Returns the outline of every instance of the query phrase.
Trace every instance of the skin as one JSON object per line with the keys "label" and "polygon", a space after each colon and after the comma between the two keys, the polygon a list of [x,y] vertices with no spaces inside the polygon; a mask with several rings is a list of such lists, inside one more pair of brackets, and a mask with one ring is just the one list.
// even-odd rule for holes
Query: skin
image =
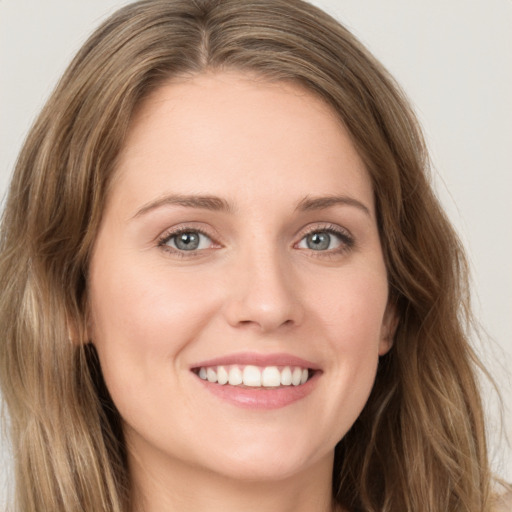
{"label": "skin", "polygon": [[[268,82],[246,75],[226,72],[204,74],[165,84],[148,98],[136,112],[124,147],[93,252],[90,271],[90,336],[98,351],[106,383],[123,419],[135,496],[134,510],[144,506],[144,511],[331,511],[331,479],[334,447],[358,417],[372,389],[379,357],[389,350],[396,318],[388,302],[388,285],[376,221],[371,180],[344,127],[321,100],[295,85]],[[210,394],[190,368],[196,362],[240,352],[270,354],[286,352],[313,362],[322,369],[313,391],[300,401],[272,410],[241,408]],[[203,230],[207,235],[193,254],[174,248],[168,232],[182,228]],[[230,204],[227,211],[167,202],[162,198],[175,195],[214,196]],[[325,233],[326,228],[340,230],[343,236],[331,234],[331,244],[326,250],[311,250],[305,237],[312,231]],[[303,210],[304,198],[343,197],[344,201]]]}

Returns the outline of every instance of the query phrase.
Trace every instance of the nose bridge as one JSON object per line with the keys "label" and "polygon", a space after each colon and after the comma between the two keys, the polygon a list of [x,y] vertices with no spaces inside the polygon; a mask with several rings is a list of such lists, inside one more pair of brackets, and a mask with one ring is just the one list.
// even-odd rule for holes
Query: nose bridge
{"label": "nose bridge", "polygon": [[230,324],[238,326],[243,325],[250,325],[257,326],[262,330],[267,331],[275,329],[283,325],[297,324],[301,321],[302,311],[298,297],[294,290],[293,269],[286,257],[286,252],[273,243],[267,238],[264,243],[258,243],[254,238],[252,243],[241,250],[233,265],[231,278],[232,290],[228,307],[228,319]]}

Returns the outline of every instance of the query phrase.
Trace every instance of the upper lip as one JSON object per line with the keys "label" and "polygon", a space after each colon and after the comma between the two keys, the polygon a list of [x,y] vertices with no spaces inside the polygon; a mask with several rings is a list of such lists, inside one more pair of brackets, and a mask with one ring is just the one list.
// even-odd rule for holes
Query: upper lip
{"label": "upper lip", "polygon": [[292,366],[316,370],[321,370],[318,365],[308,360],[286,353],[261,354],[261,353],[242,352],[225,355],[193,364],[190,368],[196,368],[238,364],[243,365],[252,365],[261,367],[274,366]]}

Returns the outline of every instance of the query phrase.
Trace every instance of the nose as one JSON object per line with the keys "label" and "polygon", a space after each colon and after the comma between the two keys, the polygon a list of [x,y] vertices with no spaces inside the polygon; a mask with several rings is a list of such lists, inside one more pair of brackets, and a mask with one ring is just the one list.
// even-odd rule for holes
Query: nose
{"label": "nose", "polygon": [[302,321],[304,312],[297,289],[298,285],[289,262],[274,251],[270,250],[265,252],[261,251],[242,257],[232,266],[228,279],[229,298],[225,305],[225,315],[229,324],[234,327],[252,328],[261,332],[270,332],[285,326],[289,327],[299,325]]}

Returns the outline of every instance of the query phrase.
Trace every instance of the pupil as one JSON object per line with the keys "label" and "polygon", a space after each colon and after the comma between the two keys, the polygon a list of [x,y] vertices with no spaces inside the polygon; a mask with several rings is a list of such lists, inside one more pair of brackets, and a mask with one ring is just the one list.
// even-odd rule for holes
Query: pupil
{"label": "pupil", "polygon": [[184,250],[193,250],[198,248],[199,242],[199,236],[195,233],[183,233],[178,236],[175,243],[178,248]]}
{"label": "pupil", "polygon": [[313,250],[324,250],[328,248],[330,243],[330,238],[329,234],[325,233],[315,233],[307,236],[307,243],[309,248]]}

